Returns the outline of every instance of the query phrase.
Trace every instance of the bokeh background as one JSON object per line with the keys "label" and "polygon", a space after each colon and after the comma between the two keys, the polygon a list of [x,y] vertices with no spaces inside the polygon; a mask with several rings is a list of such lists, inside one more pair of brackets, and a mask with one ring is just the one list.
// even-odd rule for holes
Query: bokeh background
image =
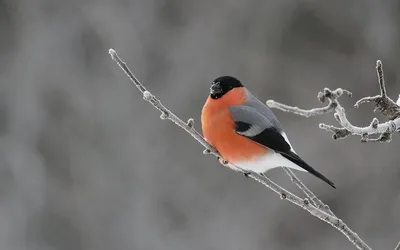
{"label": "bokeh background", "polygon": [[[219,165],[214,157],[202,155],[203,147],[172,123],[159,120],[159,112],[145,102],[126,76],[108,55],[108,48],[114,48],[133,71],[162,102],[183,119],[194,117],[199,129],[201,108],[208,94],[210,82],[219,75],[234,75],[262,100],[272,99],[306,108],[318,107],[317,92],[325,88],[344,87],[354,92],[353,98],[341,98],[351,121],[357,125],[368,125],[373,117],[384,118],[372,112],[371,104],[355,109],[351,106],[361,97],[379,93],[374,64],[378,58],[383,61],[389,95],[396,100],[399,92],[400,24],[400,2],[393,0],[344,0],[330,1],[296,0],[113,0],[0,0],[0,250],[159,250],[328,249],[355,249],[347,239],[331,227],[291,204],[280,200],[276,194],[259,184]],[[330,134],[317,128],[320,122],[336,124],[332,116],[307,118],[276,111],[296,151],[307,161],[337,184],[337,191],[307,173],[298,173],[299,177],[374,249],[393,249],[400,239],[400,178],[399,155],[400,138],[396,135],[390,144],[361,144],[359,136],[337,141],[332,140]],[[267,173],[273,180],[294,192],[301,194],[281,169],[275,169]]]}

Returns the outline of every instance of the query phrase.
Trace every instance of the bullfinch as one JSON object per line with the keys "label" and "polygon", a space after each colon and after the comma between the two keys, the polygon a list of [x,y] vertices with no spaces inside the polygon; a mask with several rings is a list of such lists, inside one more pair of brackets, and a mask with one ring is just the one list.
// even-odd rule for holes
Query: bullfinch
{"label": "bullfinch", "polygon": [[[308,172],[319,178],[335,188],[335,184],[309,165],[297,155],[287,137],[281,125],[271,110],[263,103],[251,94],[249,90],[245,88],[239,80],[230,76],[222,76],[213,81],[210,88],[210,93],[206,102],[203,107],[201,116],[202,128],[203,134],[207,141],[217,149],[224,159],[234,164],[239,167],[244,171],[248,170],[262,174],[268,170],[277,167],[288,167],[297,170]],[[245,173],[246,176],[250,173]]]}

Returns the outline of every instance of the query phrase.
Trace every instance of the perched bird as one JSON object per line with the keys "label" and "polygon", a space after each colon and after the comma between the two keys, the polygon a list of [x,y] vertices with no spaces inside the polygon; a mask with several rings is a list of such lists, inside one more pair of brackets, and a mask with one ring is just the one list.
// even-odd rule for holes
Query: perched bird
{"label": "perched bird", "polygon": [[[262,174],[268,170],[277,167],[287,167],[302,171],[306,171],[321,179],[333,187],[336,188],[333,182],[328,179],[305,162],[297,155],[289,141],[281,125],[271,110],[247,90],[238,79],[230,76],[222,76],[213,81],[210,88],[210,94],[202,110],[201,118],[203,134],[207,141],[219,151],[223,158],[234,164],[244,170],[251,171]],[[245,173],[246,176],[250,173]]]}

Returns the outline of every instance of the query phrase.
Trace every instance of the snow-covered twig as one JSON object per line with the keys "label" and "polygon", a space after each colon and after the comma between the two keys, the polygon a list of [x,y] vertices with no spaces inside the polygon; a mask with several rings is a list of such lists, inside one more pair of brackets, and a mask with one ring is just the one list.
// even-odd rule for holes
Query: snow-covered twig
{"label": "snow-covered twig", "polygon": [[[260,175],[254,172],[250,172],[248,176],[261,183],[279,195],[281,199],[288,201],[302,208],[307,211],[312,215],[326,222],[338,230],[348,238],[350,242],[354,244],[359,250],[372,250],[369,246],[354,232],[340,219],[333,215],[327,207],[294,175],[294,173],[289,170],[289,175],[292,176],[292,180],[302,189],[311,200],[313,203],[312,205],[308,199],[303,199],[293,194],[272,181],[264,175]],[[215,148],[207,142],[204,138],[194,127],[194,121],[191,117],[187,123],[183,121],[163,105],[155,96],[151,94],[133,74],[124,62],[120,59],[115,50],[111,49],[110,48],[109,53],[114,61],[120,66],[143,95],[144,100],[148,101],[157,109],[161,112],[161,119],[169,119],[188,133],[201,144],[205,147],[204,154],[212,154],[218,158],[223,165],[227,166],[236,171],[244,173],[244,172],[248,173],[249,171],[244,171],[238,167],[224,160]]]}
{"label": "snow-covered twig", "polygon": [[[381,60],[378,60],[376,66],[381,94],[376,96],[362,98],[353,106],[358,107],[363,103],[372,102],[376,105],[374,111],[379,111],[388,117],[389,121],[383,123],[379,123],[378,119],[374,118],[369,126],[363,127],[353,126],[348,120],[345,113],[345,109],[339,103],[338,98],[344,93],[351,95],[349,91],[339,88],[333,91],[327,88],[325,88],[323,92],[318,92],[318,99],[322,102],[329,101],[328,105],[324,107],[311,109],[307,110],[296,107],[289,106],[272,100],[266,102],[269,107],[279,109],[283,111],[288,112],[307,117],[321,115],[335,111],[334,116],[335,118],[342,127],[337,127],[321,123],[319,126],[322,129],[329,131],[333,133],[333,139],[342,139],[352,135],[360,135],[362,142],[372,141],[383,142],[391,142],[392,134],[400,129],[400,106],[387,96]],[[379,134],[379,137],[375,138],[369,138],[369,135]]]}

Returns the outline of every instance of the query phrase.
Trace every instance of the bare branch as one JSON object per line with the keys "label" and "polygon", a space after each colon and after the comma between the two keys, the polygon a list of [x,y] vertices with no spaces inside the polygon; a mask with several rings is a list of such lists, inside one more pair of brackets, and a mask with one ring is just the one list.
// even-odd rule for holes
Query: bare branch
{"label": "bare branch", "polygon": [[170,120],[190,134],[194,138],[205,147],[209,154],[212,154],[216,156],[221,158],[221,156],[202,136],[202,135],[195,130],[193,125],[194,121],[191,117],[187,123],[181,120],[174,114],[169,110],[153,95],[149,92],[133,74],[124,62],[120,59],[115,50],[111,49],[110,48],[109,53],[113,60],[117,62],[117,63],[128,76],[138,89],[143,95],[144,100],[150,102],[155,108],[161,112],[160,119],[168,119]]}
{"label": "bare branch", "polygon": [[336,113],[335,112],[335,117],[339,122],[342,128],[337,128],[330,125],[320,124],[320,128],[330,131],[334,133],[334,139],[341,139],[346,137],[349,135],[358,135],[362,136],[369,135],[387,133],[391,134],[398,130],[400,126],[400,119],[396,119],[396,120],[378,124],[373,122],[378,119],[374,118],[370,125],[366,127],[358,127],[351,124],[348,120],[345,113],[345,110],[336,100],[337,106],[335,109]]}
{"label": "bare branch", "polygon": [[324,92],[319,92],[317,98],[322,104],[327,98],[329,102],[326,106],[320,108],[316,108],[305,110],[307,109],[301,109],[297,107],[287,106],[289,105],[282,104],[273,100],[268,100],[266,103],[269,107],[278,109],[285,112],[290,112],[302,116],[306,117],[319,116],[328,113],[333,112],[337,106],[335,102],[332,101],[332,99],[336,99],[346,93],[350,98],[353,94],[349,91],[344,89],[339,88],[331,92],[329,89],[324,89]]}
{"label": "bare branch", "polygon": [[287,174],[291,177],[292,182],[293,182],[297,185],[299,189],[303,191],[310,200],[311,204],[316,207],[320,210],[332,216],[336,217],[330,209],[328,205],[324,204],[316,195],[303,184],[293,172],[290,168],[286,167],[283,167],[283,168]]}
{"label": "bare branch", "polygon": [[379,59],[376,64],[376,70],[381,94],[373,97],[366,97],[362,98],[358,101],[356,103],[354,106],[357,108],[358,107],[362,104],[368,102],[373,102],[375,105],[374,112],[378,111],[382,113],[386,116],[387,116],[389,120],[393,120],[399,117],[400,117],[400,108],[398,104],[396,103],[390,98],[387,95],[386,87],[384,77],[382,62]]}
{"label": "bare branch", "polygon": [[357,101],[354,105],[354,107],[358,108],[361,104],[372,102],[376,102],[377,99],[381,97],[382,96],[376,95],[378,96],[370,97],[364,97]]}
{"label": "bare branch", "polygon": [[[301,109],[283,104],[270,100],[266,102],[269,107],[279,109],[288,112],[307,117],[321,115],[335,111],[334,116],[335,118],[342,127],[337,127],[321,123],[319,128],[329,131],[333,133],[333,139],[342,139],[352,135],[359,135],[361,138],[361,142],[366,142],[370,141],[379,142],[390,142],[392,138],[392,134],[400,129],[400,95],[397,104],[387,96],[382,64],[378,59],[376,67],[381,94],[373,97],[365,97],[358,100],[354,106],[359,107],[362,103],[372,102],[376,105],[374,111],[379,111],[388,117],[389,121],[380,124],[376,118],[374,118],[369,126],[363,127],[359,127],[351,124],[346,117],[345,109],[339,103],[338,98],[345,92],[350,96],[352,95],[349,91],[339,88],[333,91],[327,88],[325,88],[323,92],[318,92],[318,99],[323,103],[327,98],[329,102],[327,106],[320,108],[308,109],[310,110]],[[376,138],[369,138],[370,135],[376,135],[374,134],[380,135]]]}
{"label": "bare branch", "polygon": [[309,110],[301,109],[297,107],[294,107],[279,103],[272,100],[269,100],[266,102],[269,107],[278,109],[285,112],[289,112],[306,117],[308,118],[314,116],[319,116],[334,111],[335,108],[331,101],[327,106],[319,108],[314,108]]}
{"label": "bare branch", "polygon": [[398,242],[398,243],[394,250],[400,250],[400,242]]}
{"label": "bare branch", "polygon": [[387,97],[385,84],[383,71],[382,67],[382,64],[380,60],[377,60],[376,67],[377,74],[380,87],[381,93],[381,97]]}
{"label": "bare branch", "polygon": [[[291,193],[272,181],[264,175],[260,175],[254,172],[250,172],[248,176],[261,183],[279,195],[281,199],[286,200],[302,208],[307,211],[312,215],[326,222],[338,230],[343,234],[360,250],[371,250],[371,248],[355,233],[341,220],[339,219],[330,212],[325,212],[325,206],[322,210],[312,205],[307,199],[303,199]],[[244,173],[250,171],[245,171],[223,159],[216,149],[205,140],[202,136],[194,127],[194,121],[191,117],[187,123],[183,121],[168,109],[153,95],[148,91],[134,75],[113,49],[110,49],[109,52],[112,58],[122,69],[128,76],[142,94],[144,99],[149,102],[157,109],[161,112],[160,119],[169,119],[188,133],[201,144],[205,147],[204,154],[212,154],[218,158],[222,164],[236,171]],[[312,192],[292,173],[291,175],[293,180],[308,196],[312,197],[312,202],[318,206],[324,206],[322,202],[318,200]]]}

